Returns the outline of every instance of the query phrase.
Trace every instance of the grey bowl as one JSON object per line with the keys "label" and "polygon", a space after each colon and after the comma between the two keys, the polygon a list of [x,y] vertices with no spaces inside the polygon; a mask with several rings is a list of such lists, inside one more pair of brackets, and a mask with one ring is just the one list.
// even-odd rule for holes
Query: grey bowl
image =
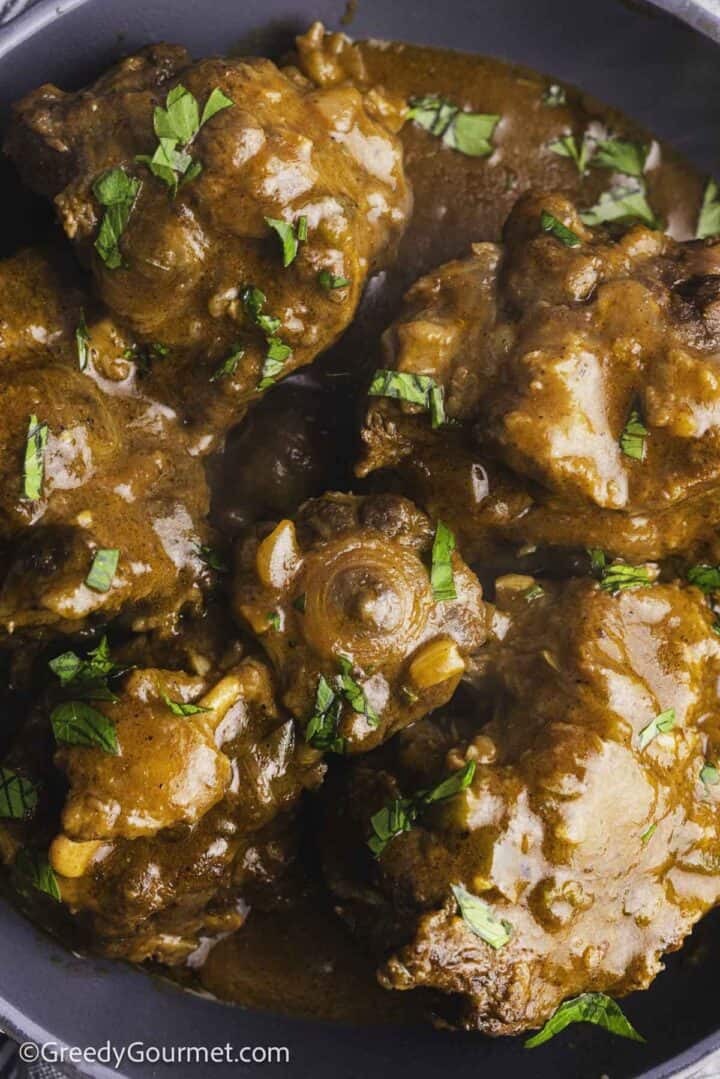
{"label": "grey bowl", "polygon": [[[520,1041],[445,1034],[427,1029],[358,1028],[303,1021],[238,1009],[180,991],[123,966],[71,956],[0,901],[0,1026],[19,1038],[79,1047],[177,1046],[288,1047],[291,1064],[265,1064],[261,1074],[334,1079],[412,1072],[415,1079],[447,1075],[500,1075],[546,1079],[667,1077],[720,1046],[720,1019],[716,1003],[720,944],[717,918],[707,919],[648,992],[627,999],[627,1014],[649,1036],[646,1047],[613,1039],[594,1029],[575,1028],[540,1049],[525,1052]],[[503,56],[575,82],[651,127],[707,170],[720,170],[720,56],[716,45],[676,19],[650,6],[607,0],[421,0],[361,0],[352,31],[355,35],[407,39]],[[345,0],[75,0],[45,0],[0,34],[0,124],[11,101],[41,82],[51,80],[65,87],[78,86],[119,55],[156,39],[186,43],[197,56],[243,46],[248,52],[276,54],[315,17],[337,28]],[[11,168],[0,166],[4,210],[1,243],[4,252],[33,236],[47,222],[47,212],[18,190]],[[720,41],[718,0],[659,0],[659,6],[673,12]],[[256,1064],[187,1062],[173,1065],[175,1078],[256,1074]],[[124,1062],[118,1070],[86,1062],[77,1069],[90,1075],[118,1075],[146,1079],[159,1074],[165,1064]]]}

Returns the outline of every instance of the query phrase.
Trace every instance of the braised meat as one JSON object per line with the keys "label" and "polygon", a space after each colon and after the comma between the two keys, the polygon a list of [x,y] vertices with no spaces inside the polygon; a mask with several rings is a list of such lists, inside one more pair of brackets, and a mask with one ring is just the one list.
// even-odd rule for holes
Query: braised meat
{"label": "braised meat", "polygon": [[[0,630],[5,638],[15,633],[74,632],[91,620],[98,624],[121,614],[136,628],[171,628],[183,607],[198,606],[209,572],[198,552],[207,539],[208,492],[201,464],[190,453],[188,439],[172,410],[147,394],[131,339],[92,306],[73,283],[72,269],[56,255],[27,250],[0,264],[0,358],[6,371],[0,388],[2,467],[0,471],[0,539],[5,551],[0,596]],[[112,572],[91,574],[97,559],[109,558]]]}
{"label": "braised meat", "polygon": [[172,356],[153,373],[168,401],[181,404],[196,423],[211,419],[223,429],[248,399],[328,347],[351,320],[366,279],[400,235],[411,205],[398,142],[383,120],[380,100],[367,101],[351,86],[318,91],[294,69],[283,72],[267,59],[207,60],[193,64],[184,48],[158,45],[123,61],[83,92],[68,94],[48,84],[18,104],[5,147],[29,185],[53,198],[64,228],[93,272],[102,299],[145,343],[160,343]]}
{"label": "braised meat", "polygon": [[[435,987],[449,996],[442,1013],[451,1024],[502,1035],[541,1025],[564,999],[589,990],[619,995],[647,986],[662,967],[662,953],[678,948],[699,917],[719,899],[717,786],[705,762],[715,759],[720,735],[715,707],[720,648],[709,611],[698,591],[664,584],[612,593],[587,580],[554,585],[512,576],[497,581],[498,606],[507,621],[505,634],[489,646],[476,673],[477,706],[468,713],[420,723],[371,756],[359,760],[330,796],[343,802],[328,815],[328,877],[346,919],[371,937],[383,956],[379,977],[387,988]],[[452,786],[438,792],[437,783],[448,775]]]}
{"label": "braised meat", "polygon": [[240,546],[233,604],[240,618],[259,637],[281,678],[284,705],[306,726],[306,737],[320,748],[354,752],[367,749],[449,700],[465,669],[467,659],[483,645],[491,625],[493,610],[483,603],[480,584],[455,550],[445,553],[453,584],[451,597],[434,588],[432,558],[438,540],[427,517],[405,499],[390,495],[361,497],[329,494],[304,504],[297,517],[260,530]]}
{"label": "braised meat", "polygon": [[[385,376],[377,376],[370,392],[406,398],[405,403],[373,397],[364,432],[365,454],[359,469],[361,476],[377,468],[399,468],[419,502],[455,525],[467,552],[483,550],[491,539],[571,546],[596,545],[635,559],[657,558],[711,538],[719,515],[720,460],[717,296],[720,279],[720,247],[712,243],[677,244],[662,232],[637,223],[621,231],[587,227],[571,203],[560,195],[536,194],[521,199],[507,221],[503,245],[478,244],[469,258],[447,265],[417,283],[408,294],[405,311],[385,335]],[[461,427],[431,426],[416,384],[432,381],[443,394],[447,418]]]}

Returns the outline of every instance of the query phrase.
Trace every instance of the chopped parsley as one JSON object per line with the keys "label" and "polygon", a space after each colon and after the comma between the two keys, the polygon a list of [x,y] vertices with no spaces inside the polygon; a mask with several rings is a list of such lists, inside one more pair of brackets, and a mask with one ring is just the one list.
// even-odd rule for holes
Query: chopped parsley
{"label": "chopped parsley", "polygon": [[182,185],[196,178],[202,172],[202,164],[190,155],[188,148],[200,130],[215,114],[235,104],[218,88],[213,89],[207,100],[201,117],[197,98],[179,83],[167,95],[165,108],[157,106],[154,111],[153,125],[158,144],[152,156],[138,154],[136,161],[146,165],[152,173],[167,185],[174,196]]}
{"label": "chopped parsley", "polygon": [[706,762],[701,769],[699,775],[700,780],[707,786],[712,786],[717,785],[720,781],[720,772],[716,766],[708,762]]}
{"label": "chopped parsley", "polygon": [[600,588],[614,595],[622,591],[640,587],[648,587],[653,583],[647,566],[633,566],[617,561],[610,564],[606,564],[601,570]]}
{"label": "chopped parsley", "polygon": [[61,902],[61,895],[58,881],[45,853],[32,849],[24,848],[18,852],[13,869],[16,887],[23,892],[29,887],[48,896],[57,902]]}
{"label": "chopped parsley", "polygon": [[73,651],[67,651],[50,660],[48,664],[51,670],[58,678],[62,688],[72,687],[73,695],[88,699],[117,701],[119,697],[108,687],[108,679],[124,672],[127,668],[111,660],[107,637],[103,636],[97,647],[89,651],[86,657],[82,658]]}
{"label": "chopped parsley", "polygon": [[563,87],[558,84],[553,83],[547,87],[542,96],[542,102],[549,107],[554,108],[560,107],[567,104],[567,100],[566,93]]}
{"label": "chopped parsley", "polygon": [[595,143],[585,135],[580,141],[574,135],[570,134],[561,137],[548,144],[548,149],[559,156],[565,157],[572,160],[581,176],[585,174],[589,161],[592,156]]}
{"label": "chopped parsley", "polygon": [[607,558],[605,552],[600,548],[588,548],[587,552],[590,559],[591,570],[596,576],[601,576],[607,565]]}
{"label": "chopped parsley", "polygon": [[105,715],[81,700],[64,701],[54,708],[50,718],[56,742],[92,748],[99,748],[106,754],[116,756],[120,754],[115,726]]}
{"label": "chopped parsley", "polygon": [[438,520],[432,547],[431,564],[431,586],[435,602],[449,601],[457,598],[457,594],[454,579],[452,560],[452,553],[455,548],[455,538],[453,533],[442,521]]}
{"label": "chopped parsley", "polygon": [[369,396],[379,396],[401,400],[420,406],[430,413],[432,428],[436,428],[447,422],[444,398],[444,388],[429,376],[378,368],[374,373],[368,393]]}
{"label": "chopped parsley", "polygon": [[409,832],[427,807],[435,803],[451,798],[471,785],[476,769],[476,762],[471,760],[460,770],[452,773],[433,788],[418,791],[408,798],[395,799],[374,814],[370,821],[372,832],[368,845],[375,857],[381,856],[389,842],[404,832]]}
{"label": "chopped parsley", "polygon": [[350,280],[343,276],[335,274],[327,269],[323,269],[318,272],[317,278],[318,284],[326,291],[330,291],[344,288],[350,285]]}
{"label": "chopped parsley", "polygon": [[709,179],[704,192],[702,204],[699,213],[696,232],[696,238],[703,239],[720,235],[720,202],[718,186],[714,179]]}
{"label": "chopped parsley", "polygon": [[559,1007],[539,1032],[525,1041],[525,1048],[533,1048],[546,1042],[571,1024],[577,1022],[585,1022],[597,1025],[616,1035],[640,1042],[646,1041],[635,1029],[623,1013],[617,1002],[605,994],[598,992],[588,992],[565,1002]]}
{"label": "chopped parsley", "polygon": [[23,488],[24,498],[31,501],[35,501],[41,498],[44,476],[44,462],[48,436],[48,424],[39,422],[37,416],[33,414],[29,420],[24,457],[23,480]]}
{"label": "chopped parsley", "polygon": [[572,247],[579,246],[581,242],[580,238],[557,218],[548,211],[543,209],[540,216],[540,226],[543,231],[552,235],[566,246]]}
{"label": "chopped parsley", "polygon": [[174,715],[186,717],[202,713],[208,713],[209,709],[189,702],[177,701],[170,698],[164,691],[161,695],[164,702],[168,708]]}
{"label": "chopped parsley", "polygon": [[686,573],[686,578],[688,583],[700,589],[704,594],[708,595],[720,591],[720,566],[716,566],[705,564],[698,564],[689,568]]}
{"label": "chopped parsley", "polygon": [[229,568],[218,551],[210,546],[206,545],[195,545],[195,550],[202,561],[210,568],[217,572],[224,573],[229,572]]}
{"label": "chopped parsley", "polygon": [[643,176],[648,150],[648,146],[617,138],[598,141],[591,163],[593,167],[610,169],[628,176],[639,178]]}
{"label": "chopped parsley", "polygon": [[538,598],[542,597],[545,593],[543,588],[538,584],[534,584],[523,591],[522,595],[527,602],[531,602]]}
{"label": "chopped parsley", "polygon": [[260,289],[253,285],[247,285],[241,291],[241,298],[244,310],[247,316],[264,334],[267,346],[267,351],[257,389],[263,390],[274,384],[278,375],[281,373],[288,358],[292,357],[292,349],[277,335],[282,322],[276,317],[262,311],[268,298]]}
{"label": "chopped parsley", "polygon": [[318,682],[313,713],[306,728],[305,737],[308,744],[323,752],[333,752],[339,754],[344,753],[345,741],[337,732],[342,708],[342,698],[333,689],[322,674]]}
{"label": "chopped parsley", "polygon": [[85,318],[84,311],[85,310],[81,309],[79,322],[75,331],[75,336],[79,370],[84,372],[87,368],[90,352],[90,346],[91,340]]}
{"label": "chopped parsley", "polygon": [[228,356],[213,373],[210,377],[210,382],[214,382],[226,377],[230,377],[235,374],[239,363],[243,356],[245,350],[241,348],[239,344],[234,344]]}
{"label": "chopped parsley", "polygon": [[497,918],[485,902],[459,884],[451,884],[450,886],[464,922],[471,930],[475,934],[495,949],[501,948],[509,942],[512,932],[512,926],[507,921]]}
{"label": "chopped parsley", "polygon": [[433,135],[441,139],[444,145],[471,157],[485,157],[491,155],[493,148],[491,138],[500,119],[500,115],[465,112],[444,97],[437,95],[429,95],[412,99],[407,117]]}
{"label": "chopped parsley", "polygon": [[119,245],[120,239],[126,227],[141,188],[141,181],[129,176],[122,168],[113,168],[102,175],[93,183],[93,193],[105,210],[94,246],[108,269],[117,269],[124,265]]}
{"label": "chopped parsley", "polygon": [[267,621],[269,626],[278,631],[281,629],[282,621],[280,613],[277,610],[267,613]]}
{"label": "chopped parsley", "polygon": [[659,733],[666,733],[673,729],[676,717],[674,708],[670,708],[662,712],[656,717],[640,731],[638,745],[640,750],[644,750],[654,739]]}
{"label": "chopped parsley", "polygon": [[579,215],[584,224],[592,226],[612,222],[624,222],[638,220],[654,230],[659,227],[658,221],[648,202],[643,184],[639,181],[636,186],[622,185],[603,193],[596,204]]}
{"label": "chopped parsley", "polygon": [[370,726],[377,727],[379,723],[379,717],[368,701],[365,693],[361,686],[354,680],[351,673],[353,665],[351,660],[347,656],[341,655],[337,659],[341,670],[338,680],[338,688],[340,693],[355,712],[363,716],[367,719]]}
{"label": "chopped parsley", "polygon": [[619,442],[623,455],[639,461],[643,461],[646,453],[646,442],[649,432],[640,419],[640,415],[637,409],[633,409],[621,434]]}
{"label": "chopped parsley", "polygon": [[307,217],[303,214],[299,219],[297,225],[280,219],[265,217],[266,224],[276,232],[282,246],[283,262],[283,267],[286,268],[290,266],[297,256],[299,249],[300,242],[305,241],[308,234]]}
{"label": "chopped parsley", "polygon": [[90,570],[85,580],[85,584],[95,591],[104,593],[110,590],[118,565],[120,554],[119,549],[99,549],[95,552]]}
{"label": "chopped parsley", "polygon": [[646,845],[649,841],[657,828],[657,823],[652,823],[640,837],[642,845]]}
{"label": "chopped parsley", "polygon": [[21,820],[30,818],[34,814],[38,801],[38,790],[34,783],[10,769],[0,766],[0,818]]}

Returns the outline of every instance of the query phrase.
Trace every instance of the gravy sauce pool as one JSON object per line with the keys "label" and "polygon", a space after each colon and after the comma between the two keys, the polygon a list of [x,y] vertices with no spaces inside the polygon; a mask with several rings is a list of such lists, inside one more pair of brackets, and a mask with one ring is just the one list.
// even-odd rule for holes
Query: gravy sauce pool
{"label": "gravy sauce pool", "polygon": [[[253,438],[239,428],[215,467],[228,481],[215,483],[213,521],[230,538],[255,519],[294,511],[300,501],[330,488],[361,488],[351,477],[356,447],[358,385],[377,364],[378,336],[397,313],[402,295],[412,282],[440,263],[467,254],[472,241],[499,241],[502,224],[517,197],[530,188],[565,190],[584,208],[592,206],[614,179],[608,170],[590,168],[582,177],[573,161],[548,150],[550,142],[571,133],[579,140],[588,129],[601,137],[614,136],[650,145],[646,179],[648,202],[677,240],[694,236],[705,180],[676,153],[616,111],[607,108],[572,87],[564,86],[566,103],[551,107],[544,98],[554,79],[496,60],[403,44],[374,42],[357,44],[353,64],[363,70],[363,81],[406,99],[436,93],[469,110],[500,115],[490,158],[471,158],[443,146],[440,140],[410,122],[402,130],[406,167],[415,195],[414,213],[393,266],[370,281],[359,314],[345,337],[313,367],[290,379],[269,394],[251,415]],[[202,986],[216,996],[245,1006],[317,1018],[365,1023],[418,1021],[429,1000],[418,993],[387,993],[375,984],[372,964],[335,921],[325,897],[307,894],[277,915],[252,912],[241,931],[215,945],[198,977]]]}

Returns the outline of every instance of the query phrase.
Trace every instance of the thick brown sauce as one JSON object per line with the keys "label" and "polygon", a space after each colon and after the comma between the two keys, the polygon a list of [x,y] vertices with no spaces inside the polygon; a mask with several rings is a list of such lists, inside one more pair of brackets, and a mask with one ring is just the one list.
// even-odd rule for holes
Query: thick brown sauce
{"label": "thick brown sauce", "polygon": [[[400,44],[369,43],[360,46],[370,81],[406,98],[437,92],[472,110],[502,115],[493,140],[496,148],[490,159],[473,159],[444,148],[439,141],[410,123],[402,130],[406,167],[415,192],[415,212],[393,268],[370,281],[358,318],[340,343],[311,369],[272,392],[251,416],[253,438],[239,429],[218,467],[233,476],[232,505],[215,496],[214,521],[231,536],[253,519],[292,509],[304,498],[334,487],[352,486],[353,436],[347,433],[357,428],[357,397],[354,387],[376,363],[378,335],[395,315],[403,292],[413,281],[439,263],[466,254],[472,241],[499,240],[502,223],[518,196],[528,188],[563,189],[578,199],[580,206],[591,206],[610,184],[610,173],[594,169],[581,179],[573,163],[547,150],[548,143],[569,131],[580,137],[590,124],[600,124],[611,134],[649,144],[651,137],[626,118],[569,87],[566,106],[552,108],[542,102],[551,79],[495,60]],[[216,945],[199,976],[203,987],[219,997],[250,1007],[326,1019],[364,1023],[416,1021],[427,1004],[418,993],[388,994],[375,985],[372,964],[336,921],[325,899],[300,900],[296,908],[272,915],[252,911],[242,931]],[[693,237],[705,180],[668,147],[653,143],[647,180],[649,201],[676,239]],[[311,469],[293,458],[295,438],[281,438],[291,417],[291,431],[299,431],[301,413],[312,443],[335,446],[335,453],[314,457]],[[253,475],[263,475],[262,490],[253,481]],[[277,460],[268,470],[267,457],[274,452]]]}

